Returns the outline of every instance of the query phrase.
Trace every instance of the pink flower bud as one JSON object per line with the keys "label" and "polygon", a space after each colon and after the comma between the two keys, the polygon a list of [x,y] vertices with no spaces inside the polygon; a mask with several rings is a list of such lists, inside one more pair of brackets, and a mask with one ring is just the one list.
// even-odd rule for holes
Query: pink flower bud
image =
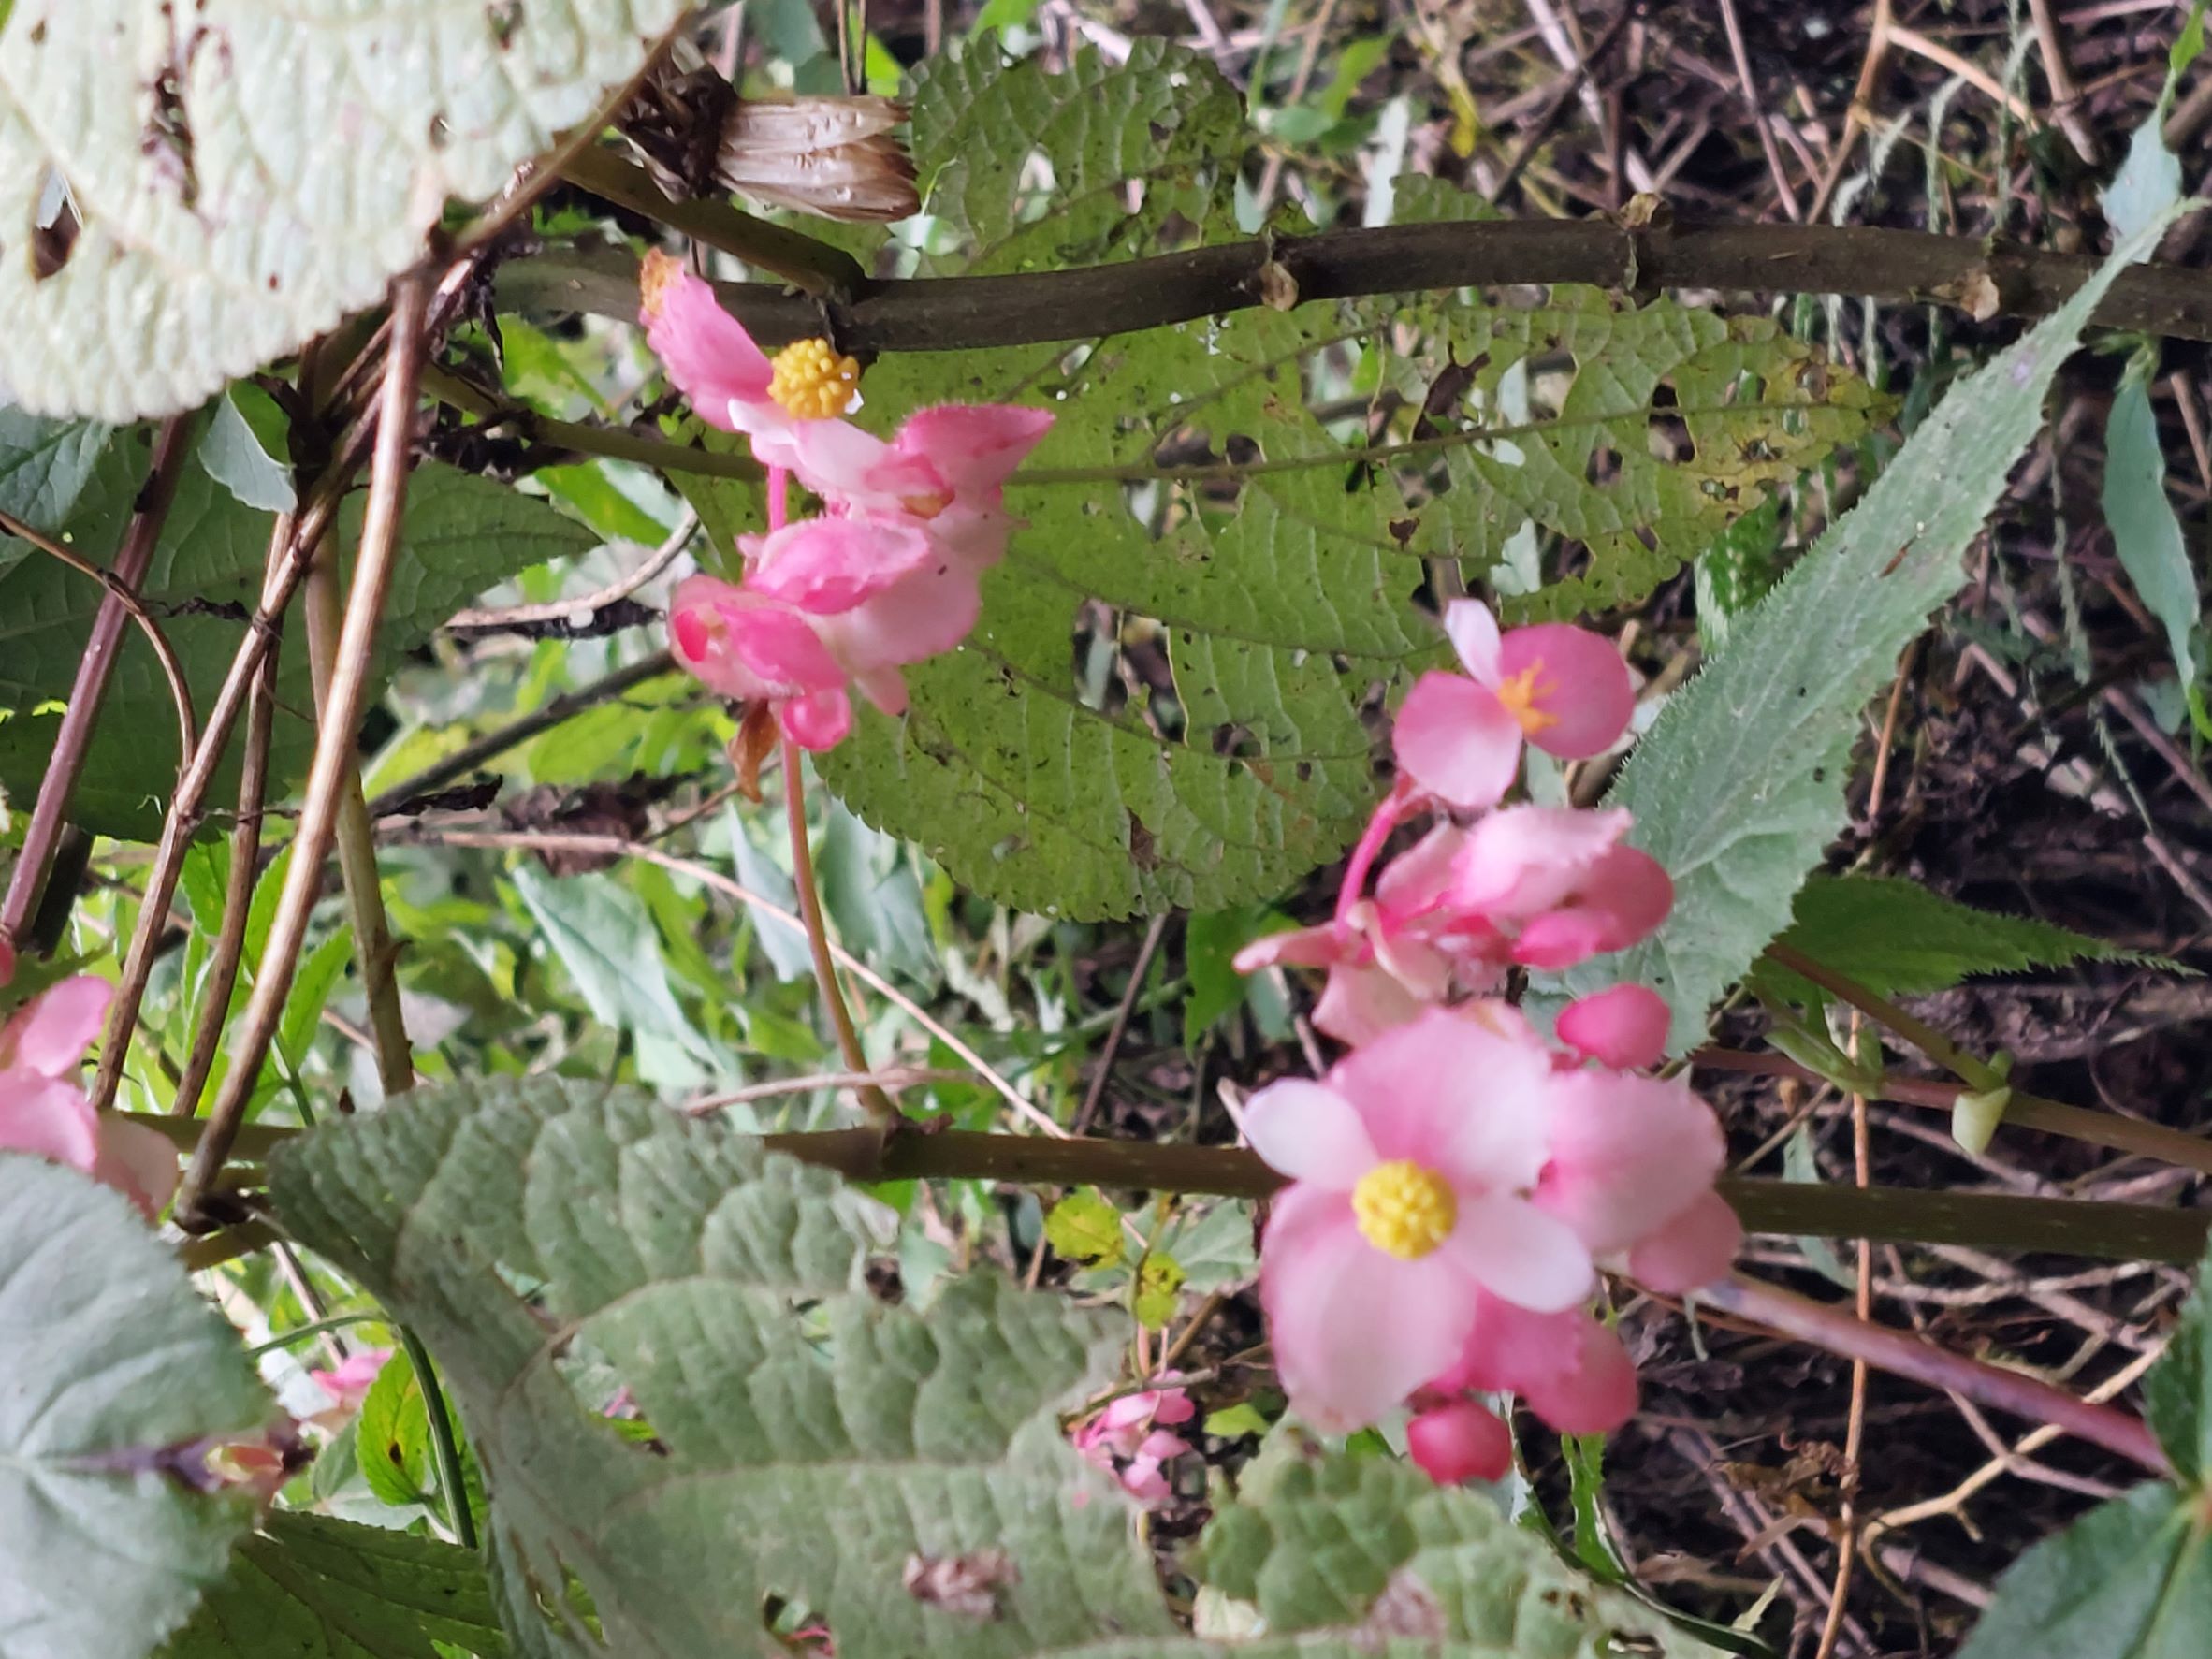
{"label": "pink flower bud", "polygon": [[1406,1426],[1407,1455],[1429,1477],[1442,1485],[1501,1478],[1511,1466],[1512,1440],[1508,1427],[1496,1415],[1474,1401],[1463,1399],[1420,1412]]}

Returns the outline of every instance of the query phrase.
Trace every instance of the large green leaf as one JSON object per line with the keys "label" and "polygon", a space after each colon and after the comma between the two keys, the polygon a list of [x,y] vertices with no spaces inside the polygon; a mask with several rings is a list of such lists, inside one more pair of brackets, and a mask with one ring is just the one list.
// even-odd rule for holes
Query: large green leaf
{"label": "large green leaf", "polygon": [[[849,1659],[952,1653],[981,1659],[1072,1650],[1129,1659],[1198,1659],[1214,1649],[1177,1635],[1121,1492],[1066,1445],[1058,1415],[1105,1380],[1119,1349],[1114,1318],[982,1273],[949,1282],[926,1317],[872,1295],[862,1274],[871,1238],[865,1202],[834,1181],[628,1090],[546,1079],[421,1091],[406,1106],[307,1135],[276,1157],[272,1190],[286,1229],[346,1270],[424,1335],[457,1399],[492,1497],[489,1521],[510,1633],[519,1652],[565,1656],[612,1651],[630,1659],[760,1652],[766,1602],[802,1605]],[[1639,1609],[1574,1578],[1550,1551],[1472,1492],[1436,1491],[1408,1468],[1322,1463],[1224,1520],[1220,1581],[1272,1622],[1252,1655],[1352,1655],[1391,1636],[1423,1638],[1419,1652],[1472,1655],[1603,1654],[1618,1634],[1662,1654],[1703,1652]],[[625,1386],[653,1437],[628,1436],[600,1414],[616,1385]]]}
{"label": "large green leaf", "polygon": [[1710,1005],[1788,922],[1793,896],[1845,820],[1844,787],[1861,709],[1894,673],[1899,653],[1963,579],[1962,556],[2000,496],[2013,465],[2042,425],[2044,398],[2100,298],[2133,250],[2117,253],[2061,307],[2012,347],[1956,386],[1856,506],[1818,541],[1760,605],[1733,622],[1725,647],[1667,706],[1626,765],[1608,801],[1635,812],[1634,840],[1671,872],[1677,895],[1671,919],[1650,939],[1624,954],[1601,958],[1568,977],[1578,990],[1631,979],[1653,985],[1672,1007],[1671,1046],[1678,1053],[1699,1039]]}
{"label": "large green leaf", "polygon": [[[484,198],[641,66],[653,41],[685,8],[680,0],[538,0],[430,7],[396,0],[17,0],[0,36],[0,379],[28,409],[123,420],[182,410],[379,298],[389,277],[425,255],[425,237],[449,196]],[[82,225],[58,269],[36,244],[41,206],[65,191]]]}
{"label": "large green leaf", "polygon": [[184,1273],[120,1196],[72,1171],[17,1154],[0,1153],[0,1659],[138,1659],[187,1617],[203,1590],[223,1577],[232,1542],[252,1521],[250,1494],[194,1489],[203,1454],[215,1441],[256,1435],[278,1417],[234,1333],[194,1292]]}
{"label": "large green leaf", "polygon": [[2144,1392],[2147,1419],[2180,1477],[2200,1487],[2212,1484],[2212,1254],[2208,1254],[2194,1289],[2159,1362],[2145,1378]]}
{"label": "large green leaf", "polygon": [[162,1650],[161,1659],[436,1659],[458,1649],[490,1658],[507,1652],[481,1559],[472,1551],[402,1532],[366,1526],[309,1513],[276,1511],[236,1549],[229,1574],[209,1591],[190,1623]]}
{"label": "large green leaf", "polygon": [[2203,1495],[2148,1484],[2103,1506],[2027,1552],[1999,1579],[1997,1594],[1957,1659],[2197,1659],[2212,1649],[2212,1544],[2199,1508]]}
{"label": "large green leaf", "polygon": [[[411,479],[400,553],[374,662],[376,679],[482,589],[525,567],[590,549],[599,538],[543,500],[440,464],[425,463]],[[244,618],[257,601],[273,516],[246,506],[196,464],[187,466],[140,591],[183,664],[199,713],[210,707],[243,633]],[[103,589],[59,561],[34,554],[0,571],[0,707],[16,713],[0,725],[0,790],[30,796],[44,774],[59,713],[32,711],[66,696]],[[72,810],[80,824],[100,833],[151,840],[176,777],[177,730],[169,691],[152,649],[128,629]],[[112,556],[146,463],[144,432],[131,429],[108,445],[66,516],[42,524],[99,563]],[[279,786],[303,768],[314,740],[305,643],[295,628],[284,643],[273,754]],[[349,549],[358,526],[358,505],[342,514],[339,534]]]}
{"label": "large green leaf", "polygon": [[[1866,427],[1870,395],[1771,327],[1664,301],[1637,312],[1565,291],[1537,309],[1380,300],[1251,312],[1098,342],[889,359],[869,371],[866,418],[887,427],[911,409],[945,400],[1021,401],[1053,408],[1057,421],[1008,504],[1026,524],[985,582],[983,618],[966,648],[911,671],[911,710],[896,721],[865,715],[855,739],[822,758],[823,777],[859,816],[924,848],[967,886],[1020,908],[1078,917],[1227,908],[1274,894],[1349,843],[1373,803],[1375,707],[1441,652],[1440,633],[1413,602],[1431,557],[1465,558],[1480,576],[1508,534],[1529,520],[1587,550],[1579,574],[1524,603],[1533,615],[1635,600],[1783,474]],[[1086,55],[1063,75],[976,48],[919,78],[913,132],[949,240],[929,266],[947,274],[1146,254],[1230,231],[1230,193],[1245,138],[1211,65],[1155,42],[1117,71]],[[1350,388],[1418,406],[1443,375],[1466,376],[1461,394],[1432,413],[1440,433],[1384,458],[1368,454],[1363,423],[1312,413]],[[1142,683],[1134,657],[1115,663],[1117,638],[1132,639],[1172,677],[1171,695]],[[1687,454],[1679,467],[1653,458],[1654,429]],[[1160,476],[1162,452],[1201,470]],[[1037,191],[1034,154],[1049,161],[1050,191]]]}

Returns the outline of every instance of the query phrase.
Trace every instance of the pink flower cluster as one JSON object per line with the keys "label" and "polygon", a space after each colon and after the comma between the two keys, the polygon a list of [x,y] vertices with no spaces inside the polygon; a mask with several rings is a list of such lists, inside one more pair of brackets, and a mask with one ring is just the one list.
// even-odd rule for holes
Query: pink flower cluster
{"label": "pink flower cluster", "polygon": [[[1457,601],[1446,622],[1467,673],[1426,675],[1406,697],[1394,734],[1401,776],[1356,849],[1332,921],[1255,942],[1237,960],[1245,972],[1278,962],[1328,968],[1316,1024],[1351,1047],[1322,1081],[1283,1080],[1254,1094],[1244,1123],[1252,1146],[1291,1183],[1276,1199],[1262,1242],[1261,1288],[1278,1367],[1294,1406],[1318,1427],[1349,1431],[1410,1402],[1409,1451],[1438,1480],[1497,1477],[1510,1459],[1510,1434],[1475,1394],[1511,1390],[1558,1430],[1589,1433],[1616,1428],[1636,1408],[1635,1369],[1617,1334],[1590,1311],[1601,1265],[1625,1271],[1663,1292],[1692,1288],[1723,1273],[1741,1239],[1736,1217],[1712,1188],[1725,1152],[1718,1122],[1686,1084],[1637,1074],[1663,1057],[1668,1011],[1651,989],[1625,983],[1566,1006],[1549,1042],[1495,993],[1513,966],[1559,970],[1644,939],[1667,915],[1673,893],[1664,869],[1624,842],[1626,812],[1499,805],[1516,778],[1524,741],[1568,758],[1601,753],[1625,731],[1634,690],[1617,650],[1597,635],[1557,624],[1501,633],[1479,603]],[[1367,888],[1367,878],[1394,827],[1423,809],[1437,822]]]}
{"label": "pink flower cluster", "polygon": [[1141,1391],[1113,1400],[1072,1435],[1075,1448],[1089,1462],[1117,1477],[1126,1491],[1148,1507],[1166,1502],[1171,1492],[1163,1465],[1192,1448],[1171,1428],[1189,1422],[1198,1409],[1181,1389]]}
{"label": "pink flower cluster", "polygon": [[[947,405],[917,412],[887,441],[841,419],[855,400],[859,366],[821,340],[800,342],[770,359],[716,299],[710,286],[659,252],[647,256],[641,311],[650,343],[703,420],[749,438],[753,454],[769,471],[770,532],[740,539],[749,570],[739,585],[699,575],[677,586],[669,621],[676,658],[716,691],[772,708],[784,734],[803,748],[822,751],[840,742],[852,727],[851,685],[887,715],[904,711],[908,694],[901,668],[956,648],[979,618],[981,575],[1002,557],[1015,522],[1002,509],[1003,484],[1053,423],[1050,412],[1010,405]],[[820,517],[783,523],[784,480],[793,475],[824,502]]]}
{"label": "pink flower cluster", "polygon": [[[177,1148],[159,1133],[123,1118],[96,1113],[74,1078],[87,1047],[99,1033],[113,992],[98,978],[80,976],[59,982],[27,1003],[0,1030],[0,1152],[26,1153],[77,1168],[128,1196],[151,1221],[167,1202],[179,1180]],[[0,985],[13,977],[14,953],[0,942]]]}

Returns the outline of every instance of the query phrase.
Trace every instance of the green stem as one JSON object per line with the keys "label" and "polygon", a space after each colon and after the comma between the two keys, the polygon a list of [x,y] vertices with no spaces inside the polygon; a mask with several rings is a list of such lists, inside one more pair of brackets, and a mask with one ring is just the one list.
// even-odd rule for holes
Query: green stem
{"label": "green stem", "polygon": [[579,151],[560,164],[558,170],[567,182],[617,205],[678,229],[694,240],[772,273],[810,296],[849,298],[867,284],[867,272],[851,255],[793,230],[743,212],[728,201],[704,198],[677,202],[663,195],[648,173],[606,149],[596,146]]}
{"label": "green stem", "polygon": [[452,1417],[428,1350],[410,1328],[401,1325],[395,1330],[413,1367],[422,1393],[450,1527],[458,1541],[466,1549],[476,1550],[478,1542]]}
{"label": "green stem", "polygon": [[287,1347],[298,1342],[331,1332],[364,1323],[390,1323],[389,1316],[382,1312],[348,1314],[319,1319],[275,1335],[265,1342],[247,1350],[247,1359],[256,1360],[268,1353]]}

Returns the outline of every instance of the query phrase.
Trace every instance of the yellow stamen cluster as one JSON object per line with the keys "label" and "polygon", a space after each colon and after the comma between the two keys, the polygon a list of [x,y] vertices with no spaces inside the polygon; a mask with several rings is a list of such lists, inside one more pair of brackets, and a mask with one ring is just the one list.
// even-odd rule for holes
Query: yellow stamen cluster
{"label": "yellow stamen cluster", "polygon": [[1538,662],[1519,674],[1505,677],[1498,686],[1495,693],[1499,701],[1514,717],[1525,734],[1531,735],[1558,723],[1558,716],[1536,706],[1536,702],[1556,688],[1554,682],[1548,680],[1538,683],[1543,665]]}
{"label": "yellow stamen cluster", "polygon": [[770,400],[800,419],[826,419],[843,415],[851,405],[860,374],[860,366],[852,357],[838,355],[827,341],[816,338],[796,342],[779,352],[771,361],[772,376],[768,391]]}
{"label": "yellow stamen cluster", "polygon": [[1359,1180],[1350,1197],[1358,1230],[1373,1246],[1401,1259],[1417,1259],[1433,1252],[1448,1236],[1456,1221],[1456,1198],[1444,1178],[1413,1160],[1398,1160],[1378,1164]]}

